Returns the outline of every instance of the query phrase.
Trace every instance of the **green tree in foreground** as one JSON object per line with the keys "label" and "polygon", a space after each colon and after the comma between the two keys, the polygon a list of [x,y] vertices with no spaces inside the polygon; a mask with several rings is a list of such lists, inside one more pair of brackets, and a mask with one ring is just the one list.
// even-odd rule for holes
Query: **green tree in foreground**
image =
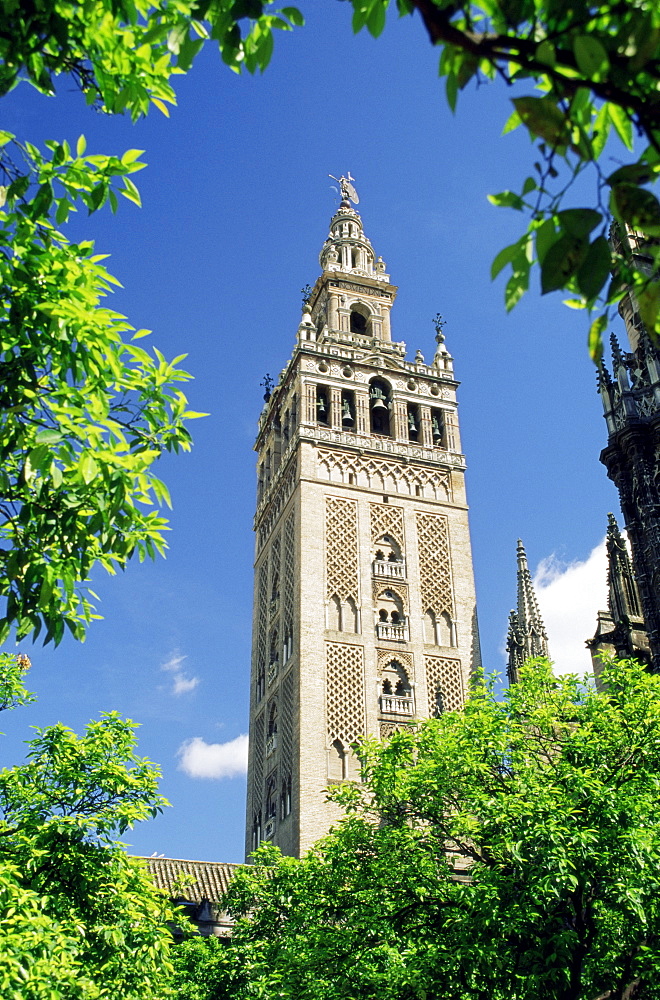
{"label": "green tree in foreground", "polygon": [[[0,991],[7,1000],[117,1000],[139,1000],[160,997],[168,970],[170,937],[165,921],[172,919],[171,909],[138,860],[129,857],[116,838],[139,821],[157,815],[167,803],[157,792],[159,770],[149,761],[135,755],[135,725],[111,712],[89,726],[81,738],[61,724],[39,730],[30,742],[26,764],[0,772]],[[33,699],[23,687],[24,658],[0,654],[0,672],[4,708]]]}
{"label": "green tree in foreground", "polygon": [[572,676],[554,677],[547,661],[532,661],[501,702],[484,680],[476,684],[464,709],[421,724],[415,732],[399,732],[385,745],[369,741],[362,749],[364,783],[335,786],[330,795],[347,808],[346,818],[301,861],[282,857],[270,846],[257,851],[254,865],[237,873],[229,892],[229,906],[238,919],[230,952],[209,950],[199,941],[181,959],[190,970],[194,948],[201,953],[207,987],[196,994],[202,1000],[259,996],[309,1000],[436,1000],[624,1000],[659,1000],[660,986],[660,680],[632,661],[615,662],[604,673],[607,690],[599,692]]}
{"label": "green tree in foreground", "polygon": [[[163,551],[166,520],[155,507],[170,501],[165,485],[154,475],[153,464],[164,450],[177,451],[191,447],[185,420],[200,415],[188,410],[181,385],[189,376],[177,367],[184,355],[169,363],[156,349],[150,354],[135,342],[150,331],[135,331],[125,317],[109,309],[103,299],[116,283],[89,242],[71,244],[62,230],[71,212],[84,207],[90,214],[106,204],[116,211],[120,195],[139,205],[139,194],[131,176],[144,166],[138,149],[119,155],[88,154],[83,136],[74,145],[55,139],[40,150],[23,137],[0,131],[0,554],[1,642],[14,627],[19,638],[44,632],[46,641],[60,642],[67,627],[81,640],[93,614],[92,595],[85,585],[95,564],[113,572],[137,553],[141,559]],[[172,76],[187,71],[204,41],[213,39],[231,69],[263,70],[271,57],[274,31],[303,23],[298,10],[249,0],[99,0],[84,4],[47,0],[34,4],[0,0],[0,97],[22,80],[52,96],[60,75],[74,80],[96,110],[140,117],[153,105],[165,113],[175,101]]]}
{"label": "green tree in foreground", "polygon": [[[626,285],[633,288],[643,322],[651,333],[660,334],[660,285],[654,280],[660,257],[660,202],[650,188],[660,173],[660,7],[655,0],[629,0],[625,2],[545,0],[395,0],[400,15],[419,13],[432,44],[440,48],[439,74],[446,79],[447,100],[454,110],[459,92],[469,84],[501,80],[512,88],[512,115],[504,124],[504,132],[523,126],[536,145],[522,187],[491,196],[493,204],[515,208],[529,218],[526,230],[517,242],[501,251],[493,263],[493,278],[507,266],[511,272],[504,291],[507,310],[514,306],[527,289],[532,265],[539,264],[542,292],[567,289],[572,307],[600,310],[590,325],[589,347],[595,360],[601,359],[603,331]],[[607,239],[610,216],[648,238],[644,259],[632,259],[621,251],[611,254]],[[377,37],[385,26],[390,0],[352,0],[354,31],[365,27]],[[571,186],[589,170],[594,188],[588,205],[566,206]],[[616,170],[604,165],[604,152],[613,133],[624,145]]]}

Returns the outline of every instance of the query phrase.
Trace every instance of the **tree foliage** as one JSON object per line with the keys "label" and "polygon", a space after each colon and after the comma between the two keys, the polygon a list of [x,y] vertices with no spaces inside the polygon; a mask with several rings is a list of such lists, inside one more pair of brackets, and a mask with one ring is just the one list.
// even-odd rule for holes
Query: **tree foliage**
{"label": "tree foliage", "polygon": [[[489,197],[493,204],[513,208],[528,216],[527,229],[515,243],[503,249],[493,261],[493,278],[506,268],[511,272],[505,287],[505,306],[510,310],[527,290],[532,266],[539,265],[542,292],[568,290],[572,307],[598,311],[591,321],[589,340],[590,353],[597,362],[602,354],[602,333],[626,285],[633,289],[641,317],[651,334],[660,334],[660,291],[654,279],[660,259],[660,202],[650,187],[660,174],[660,8],[654,0],[572,3],[567,0],[395,0],[401,16],[418,12],[433,44],[441,48],[439,72],[445,79],[448,104],[455,110],[459,92],[471,82],[504,81],[512,90],[512,113],[504,125],[504,132],[525,127],[535,145],[534,158],[521,185]],[[390,0],[352,0],[354,31],[366,27],[375,37],[383,31]],[[641,259],[618,247],[613,254],[607,240],[610,217],[641,234],[646,247]],[[587,206],[566,204],[574,183],[589,170],[594,183],[592,201]],[[622,144],[617,170],[605,169],[603,154],[611,136]]]}
{"label": "tree foliage", "polygon": [[597,998],[658,1000],[660,996],[660,874],[660,679],[633,662],[614,662],[603,675],[606,689],[599,693],[572,676],[554,677],[547,661],[532,661],[501,702],[483,680],[475,685],[463,712],[451,712],[394,736],[384,745],[370,740],[362,746],[363,783],[337,785],[330,794],[347,809],[346,819],[299,862],[268,846],[257,851],[254,865],[239,871],[230,888],[229,905],[238,918],[232,943],[233,968],[206,955],[209,985],[199,998],[270,996],[308,1000],[346,1000],[361,997],[462,1000],[593,1000]]}
{"label": "tree foliage", "polygon": [[[137,858],[130,858],[116,838],[139,821],[157,815],[167,803],[157,792],[159,770],[149,761],[135,754],[135,725],[111,712],[89,725],[81,738],[61,724],[39,730],[30,742],[26,764],[0,771],[0,985],[3,996],[15,1000],[106,1000],[160,997],[169,968],[170,935],[165,922],[172,919],[171,909]],[[32,698],[22,687],[27,657],[0,654],[0,679],[3,690],[3,707],[12,707]]]}
{"label": "tree foliage", "polygon": [[[185,421],[199,415],[188,409],[180,384],[190,377],[178,367],[184,355],[168,362],[158,350],[146,351],[136,341],[150,331],[134,329],[124,316],[107,307],[106,296],[117,283],[90,242],[70,243],[62,231],[71,213],[84,206],[90,214],[107,205],[116,212],[121,196],[139,205],[140,197],[132,176],[144,166],[139,149],[118,156],[88,153],[82,135],[73,150],[67,141],[52,140],[40,150],[24,138],[0,131],[0,595],[6,602],[0,620],[0,642],[14,629],[18,637],[43,633],[45,641],[60,642],[67,628],[80,640],[94,614],[93,593],[84,586],[96,564],[113,573],[137,553],[140,559],[164,552],[167,521],[158,508],[169,503],[167,488],[154,474],[154,463],[164,451],[188,450],[191,439]],[[61,74],[74,79],[90,104],[105,112],[143,116],[153,104],[165,113],[175,99],[172,77],[188,70],[205,39],[217,43],[224,61],[235,71],[264,69],[270,59],[275,31],[303,23],[297,8],[274,9],[271,3],[254,0],[159,0],[106,0],[82,4],[54,1],[25,4],[4,0],[0,4],[0,97],[22,80],[51,95]]]}

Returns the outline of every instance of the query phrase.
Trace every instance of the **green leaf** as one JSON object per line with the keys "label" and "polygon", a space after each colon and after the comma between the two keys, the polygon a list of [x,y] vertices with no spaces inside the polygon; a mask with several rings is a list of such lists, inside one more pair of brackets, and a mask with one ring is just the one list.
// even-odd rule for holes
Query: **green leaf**
{"label": "green leaf", "polygon": [[458,82],[456,74],[452,71],[447,74],[446,85],[446,93],[447,101],[452,112],[455,113],[458,93]]}
{"label": "green leaf", "polygon": [[557,239],[548,250],[541,267],[541,292],[545,294],[565,287],[567,283],[583,263],[589,245],[584,239],[566,234]]}
{"label": "green leaf", "polygon": [[568,122],[564,113],[551,98],[522,97],[513,99],[512,102],[521,120],[530,131],[553,147],[567,145],[570,137]]}
{"label": "green leaf", "polygon": [[591,209],[571,209],[558,212],[557,217],[562,227],[568,234],[578,237],[586,237],[602,220],[602,215],[598,211]]}
{"label": "green leaf", "polygon": [[487,198],[490,203],[499,207],[512,207],[520,211],[525,207],[522,197],[514,192],[508,190],[495,195],[488,195]]}
{"label": "green leaf", "polygon": [[633,147],[633,130],[631,118],[627,112],[618,105],[608,101],[607,105],[609,118],[613,125],[619,137],[628,150],[632,151]]}
{"label": "green leaf", "polygon": [[505,266],[513,261],[520,251],[521,247],[521,241],[519,241],[502,249],[495,257],[491,265],[491,280],[495,279]]}
{"label": "green leaf", "polygon": [[601,42],[592,35],[581,35],[573,39],[573,50],[579,70],[588,80],[601,81],[607,76],[610,64],[608,54]]}
{"label": "green leaf", "polygon": [[97,462],[90,452],[85,452],[81,457],[79,463],[79,468],[82,479],[87,485],[97,476],[99,469]]}
{"label": "green leaf", "polygon": [[548,251],[560,236],[557,232],[552,218],[544,221],[538,228],[535,233],[536,254],[538,261],[542,264]]}
{"label": "green leaf", "polygon": [[655,196],[648,190],[628,184],[618,184],[612,188],[610,203],[613,212],[618,220],[629,224],[632,228],[637,229],[650,236],[660,236],[660,204]]}
{"label": "green leaf", "polygon": [[281,13],[288,18],[291,23],[296,26],[304,26],[305,22],[304,17],[298,8],[292,7],[283,7]]}
{"label": "green leaf", "polygon": [[590,356],[596,365],[600,365],[603,354],[603,347],[602,336],[607,324],[607,314],[602,314],[591,323],[588,336],[588,348]]}
{"label": "green leaf", "polygon": [[577,284],[580,291],[587,299],[592,300],[598,295],[609,278],[611,267],[611,252],[609,242],[604,236],[600,236],[590,245],[584,260],[577,273]]}

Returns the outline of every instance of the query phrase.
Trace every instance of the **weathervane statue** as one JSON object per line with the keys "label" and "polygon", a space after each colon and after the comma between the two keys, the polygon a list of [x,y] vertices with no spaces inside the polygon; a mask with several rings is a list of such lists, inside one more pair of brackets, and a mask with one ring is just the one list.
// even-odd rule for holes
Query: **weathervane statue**
{"label": "weathervane statue", "polygon": [[349,171],[346,178],[342,175],[339,179],[331,174],[328,175],[339,183],[341,191],[341,196],[343,201],[351,201],[355,204],[359,204],[359,198],[353,183],[354,179]]}

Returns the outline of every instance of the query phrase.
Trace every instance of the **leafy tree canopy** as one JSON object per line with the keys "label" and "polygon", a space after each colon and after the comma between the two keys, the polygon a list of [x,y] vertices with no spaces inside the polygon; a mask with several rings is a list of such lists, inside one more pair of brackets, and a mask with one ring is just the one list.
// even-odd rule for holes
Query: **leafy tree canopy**
{"label": "leafy tree canopy", "polygon": [[[39,149],[24,138],[0,131],[0,592],[5,604],[0,619],[0,642],[15,628],[18,637],[43,632],[46,641],[60,642],[67,627],[80,640],[94,614],[92,593],[84,586],[95,564],[113,573],[137,552],[140,559],[164,552],[167,522],[157,507],[170,502],[167,488],[153,473],[154,462],[164,450],[177,451],[191,447],[186,420],[200,415],[189,410],[180,385],[190,377],[178,367],[184,356],[168,361],[156,349],[148,353],[136,341],[150,332],[138,330],[104,301],[116,282],[89,241],[71,244],[61,230],[72,213],[82,207],[91,213],[107,204],[116,212],[121,196],[139,205],[139,193],[132,176],[144,166],[139,149],[116,155],[89,154],[82,135],[74,146],[55,139]],[[159,0],[101,0],[91,3],[45,0],[30,4],[4,0],[0,4],[0,97],[22,80],[51,95],[61,74],[74,78],[89,103],[101,111],[141,116],[153,105],[165,113],[175,99],[172,76],[187,71],[205,39],[218,43],[223,60],[235,71],[264,69],[272,53],[274,32],[303,22],[296,8],[275,9],[271,3],[254,0]]]}
{"label": "leafy tree canopy", "polygon": [[[400,16],[419,13],[432,43],[441,49],[439,71],[445,79],[448,104],[455,110],[459,92],[472,81],[479,83],[500,79],[512,88],[512,114],[504,124],[504,132],[525,127],[536,147],[523,185],[489,197],[494,204],[514,208],[528,217],[527,229],[516,242],[500,251],[492,265],[493,278],[506,268],[510,270],[505,292],[506,307],[510,310],[527,290],[532,266],[539,265],[542,293],[563,289],[570,293],[569,305],[593,312],[589,338],[590,353],[597,362],[602,356],[602,336],[613,307],[632,286],[641,318],[651,334],[660,334],[660,285],[653,279],[660,260],[660,203],[650,187],[660,174],[660,7],[655,0],[629,0],[615,3],[561,0],[395,0]],[[390,0],[352,0],[354,30],[365,28],[377,37],[385,26]],[[642,235],[644,253],[635,255],[619,244],[612,254],[607,238],[610,218]],[[566,205],[573,184],[588,171],[593,179],[593,195],[589,205]],[[604,168],[602,155],[611,135],[623,143],[625,161],[614,171]]]}
{"label": "leafy tree canopy", "polygon": [[535,1000],[658,999],[660,995],[660,875],[660,680],[632,661],[613,663],[604,673],[605,690],[599,692],[572,676],[554,677],[547,661],[532,661],[501,702],[486,681],[477,682],[463,712],[449,712],[410,731],[398,732],[384,745],[371,740],[362,747],[363,784],[336,784],[329,794],[347,809],[346,819],[299,862],[268,846],[257,851],[254,865],[238,872],[230,888],[229,906],[238,918],[230,958],[201,951],[208,986],[196,994],[205,1000],[254,996],[332,1000],[376,997],[395,1000]]}
{"label": "leafy tree canopy", "polygon": [[[3,927],[0,954],[0,984],[3,996],[15,1000],[110,1000],[160,997],[169,968],[170,935],[165,922],[173,916],[168,904],[138,860],[129,857],[116,837],[139,821],[158,814],[167,803],[157,792],[159,769],[135,753],[135,725],[111,712],[89,726],[81,738],[61,724],[38,730],[30,744],[26,764],[0,771],[0,923]],[[23,686],[26,657],[0,654],[0,685],[5,708],[33,700]]]}

